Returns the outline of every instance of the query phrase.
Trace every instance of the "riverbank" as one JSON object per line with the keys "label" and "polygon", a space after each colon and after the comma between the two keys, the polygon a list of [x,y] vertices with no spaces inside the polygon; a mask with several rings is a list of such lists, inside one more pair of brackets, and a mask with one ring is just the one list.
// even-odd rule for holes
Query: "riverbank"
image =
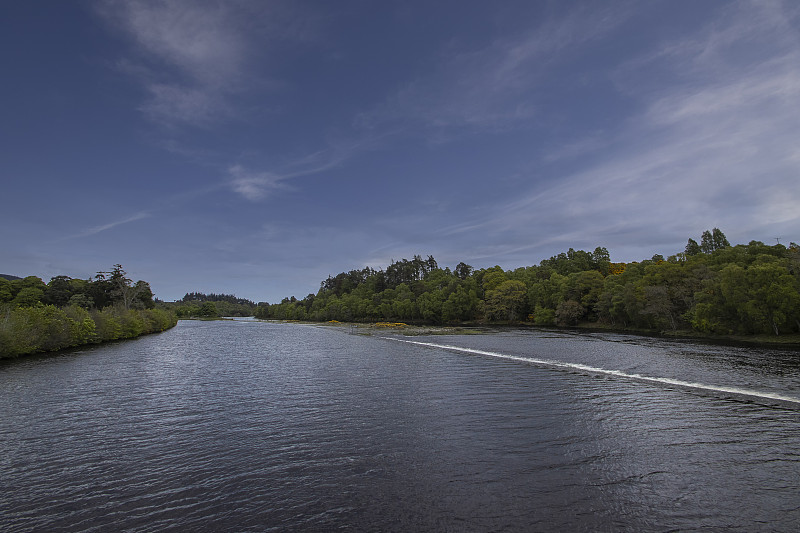
{"label": "riverbank", "polygon": [[664,331],[618,328],[590,323],[580,324],[570,327],[547,326],[543,327],[528,323],[466,323],[456,326],[442,326],[432,325],[382,322],[370,323],[354,323],[334,321],[324,322],[286,321],[349,329],[350,333],[369,335],[381,332],[389,332],[406,336],[437,335],[470,335],[508,329],[531,329],[561,331],[601,332],[636,335],[644,337],[667,338],[724,345],[741,345],[796,350],[800,351],[800,335],[795,334],[778,336],[760,335],[745,336],[704,334],[688,330]]}
{"label": "riverbank", "polygon": [[706,334],[691,330],[666,330],[662,331],[620,328],[600,325],[596,323],[577,324],[573,329],[588,331],[606,332],[637,335],[649,337],[668,338],[727,345],[749,345],[763,347],[773,347],[800,350],[800,334],[790,334],[777,336],[764,334],[750,335],[724,335]]}
{"label": "riverbank", "polygon": [[70,306],[62,308],[47,306],[7,308],[0,309],[0,360],[41,353],[48,353],[70,348],[138,337],[147,334],[161,332],[173,327],[178,323],[175,314],[158,309],[144,309],[138,310],[115,307],[87,310],[77,306]]}

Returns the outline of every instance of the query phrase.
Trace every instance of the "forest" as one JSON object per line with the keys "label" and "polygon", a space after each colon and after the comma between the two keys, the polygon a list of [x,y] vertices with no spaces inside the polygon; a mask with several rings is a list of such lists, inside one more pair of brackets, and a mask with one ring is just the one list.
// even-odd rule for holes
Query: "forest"
{"label": "forest", "polygon": [[205,318],[228,317],[247,317],[255,315],[256,304],[249,300],[226,294],[192,292],[186,293],[182,299],[175,302],[156,302],[157,307],[174,312],[178,318]]}
{"label": "forest", "polygon": [[684,250],[665,258],[659,254],[638,262],[612,263],[608,250],[600,246],[592,252],[570,249],[532,266],[506,270],[498,266],[476,270],[461,261],[454,269],[440,267],[432,256],[393,261],[385,270],[363,269],[340,273],[323,281],[318,292],[299,299],[291,296],[276,304],[259,304],[255,312],[256,318],[319,321],[382,321],[437,324],[484,323],[553,326],[589,326],[652,332],[689,332],[714,335],[797,334],[800,330],[800,248],[796,243],[768,245],[758,241],[732,246],[719,228],[703,232],[699,242],[690,238]]}
{"label": "forest", "polygon": [[135,337],[149,333],[163,331],[177,324],[177,318],[172,311],[156,309],[149,283],[140,280],[134,283],[118,263],[110,272],[99,272],[92,280],[74,279],[67,276],[55,276],[47,283],[35,276],[11,279],[0,277],[0,359],[33,353],[58,350],[81,345]]}

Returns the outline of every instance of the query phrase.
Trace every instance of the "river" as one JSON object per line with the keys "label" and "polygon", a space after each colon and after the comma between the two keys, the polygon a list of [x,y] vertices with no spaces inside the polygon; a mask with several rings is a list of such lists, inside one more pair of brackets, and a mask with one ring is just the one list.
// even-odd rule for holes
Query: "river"
{"label": "river", "polygon": [[511,330],[474,335],[412,337],[348,334],[347,329],[239,320],[210,322],[182,321],[175,329],[135,340],[0,363],[0,531],[452,531],[797,531],[800,526],[800,356],[797,352],[721,346],[611,334]]}

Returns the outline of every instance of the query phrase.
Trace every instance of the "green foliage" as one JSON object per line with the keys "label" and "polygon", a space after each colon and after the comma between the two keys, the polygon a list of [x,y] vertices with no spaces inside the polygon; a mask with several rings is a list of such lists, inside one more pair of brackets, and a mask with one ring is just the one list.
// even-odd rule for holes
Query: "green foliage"
{"label": "green foliage", "polygon": [[725,236],[718,228],[715,228],[711,231],[705,230],[701,237],[701,242],[700,247],[703,253],[711,253],[717,250],[730,246],[730,244]]}
{"label": "green foliage", "polygon": [[598,246],[592,253],[573,249],[544,260],[538,265],[506,271],[499,266],[477,270],[462,262],[452,271],[439,268],[434,258],[394,261],[385,271],[366,268],[336,275],[323,282],[318,293],[299,300],[293,297],[276,304],[258,304],[253,313],[259,318],[298,320],[385,321],[452,323],[467,321],[510,322],[527,320],[539,325],[572,325],[597,322],[617,327],[655,330],[689,330],[721,334],[800,333],[800,246],[769,246],[755,240],[746,245],[731,246],[718,228],[702,233],[702,245],[690,238],[685,249],[665,259],[660,253],[638,263],[611,263],[607,249]]}
{"label": "green foliage", "polygon": [[29,287],[25,287],[18,292],[12,301],[12,304],[21,307],[31,307],[41,303],[44,295],[44,291],[38,288]]}
{"label": "green foliage", "polygon": [[514,321],[525,314],[527,295],[527,290],[525,284],[519,281],[513,280],[508,280],[499,284],[496,289],[488,290],[486,294],[486,317],[492,320],[503,320]]}
{"label": "green foliage", "polygon": [[534,315],[534,324],[541,326],[550,326],[555,325],[556,321],[556,315],[555,310],[543,307],[537,305],[534,310],[533,317]]}
{"label": "green foliage", "polygon": [[175,316],[161,310],[143,310],[125,309],[121,306],[89,311],[77,306],[68,306],[61,308],[51,305],[42,305],[34,307],[14,307],[7,305],[0,310],[0,358],[14,357],[31,353],[53,351],[76,346],[125,338],[132,338],[143,334],[163,331],[175,325],[177,320]]}
{"label": "green foliage", "polygon": [[0,277],[0,304],[9,302],[13,300],[14,296],[13,290],[11,282],[5,278]]}
{"label": "green foliage", "polygon": [[[62,276],[53,277],[47,285],[35,275],[9,281],[5,279],[0,280],[0,358],[14,357],[31,353],[53,351],[80,345],[134,337],[147,333],[162,331],[176,324],[178,318],[172,313],[154,309],[153,295],[148,284],[141,280],[135,283],[128,279],[121,265],[115,265],[111,273],[101,273],[93,280],[80,280]],[[94,306],[98,301],[107,304],[100,308]]]}
{"label": "green foliage", "polygon": [[179,302],[159,302],[157,307],[177,313],[175,314],[180,318],[207,317],[255,316],[258,308],[254,302],[242,298],[238,298],[234,295],[192,292],[186,294]]}
{"label": "green foliage", "polygon": [[578,302],[574,300],[567,300],[559,303],[555,311],[556,323],[563,326],[577,325],[578,321],[585,315],[586,309]]}
{"label": "green foliage", "polygon": [[212,302],[204,302],[200,307],[198,311],[198,316],[205,317],[215,317],[219,316],[216,305]]}
{"label": "green foliage", "polygon": [[702,249],[700,245],[693,238],[689,238],[686,246],[684,252],[685,256],[693,256],[702,253]]}
{"label": "green foliage", "polygon": [[149,309],[154,307],[153,295],[148,283],[140,280],[133,284],[120,265],[116,264],[111,272],[99,272],[94,279],[86,280],[74,279],[63,275],[53,277],[47,285],[39,278],[34,276],[8,281],[0,277],[0,303],[10,302],[13,306],[28,307],[43,305],[52,305],[59,307],[70,305],[77,305],[88,309],[93,307],[102,308],[112,305],[121,305],[129,309]]}

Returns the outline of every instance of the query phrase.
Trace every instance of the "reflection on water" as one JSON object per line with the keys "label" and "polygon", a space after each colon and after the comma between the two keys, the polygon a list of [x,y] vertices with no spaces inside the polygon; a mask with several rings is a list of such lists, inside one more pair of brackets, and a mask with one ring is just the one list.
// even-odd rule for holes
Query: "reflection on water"
{"label": "reflection on water", "polygon": [[[789,402],[757,402],[758,398],[633,379],[613,372],[748,390],[767,396],[800,397],[800,371],[795,353],[698,345],[604,334],[581,335],[531,331],[411,340],[459,347],[460,351],[391,341],[307,326],[236,321],[230,322],[185,322],[163,334],[56,356],[22,360],[0,365],[0,531],[326,530],[457,531],[671,530],[794,531],[800,522],[797,482],[800,477],[800,411]],[[531,364],[532,359],[573,365],[560,367]],[[580,365],[609,372],[586,371]]]}

